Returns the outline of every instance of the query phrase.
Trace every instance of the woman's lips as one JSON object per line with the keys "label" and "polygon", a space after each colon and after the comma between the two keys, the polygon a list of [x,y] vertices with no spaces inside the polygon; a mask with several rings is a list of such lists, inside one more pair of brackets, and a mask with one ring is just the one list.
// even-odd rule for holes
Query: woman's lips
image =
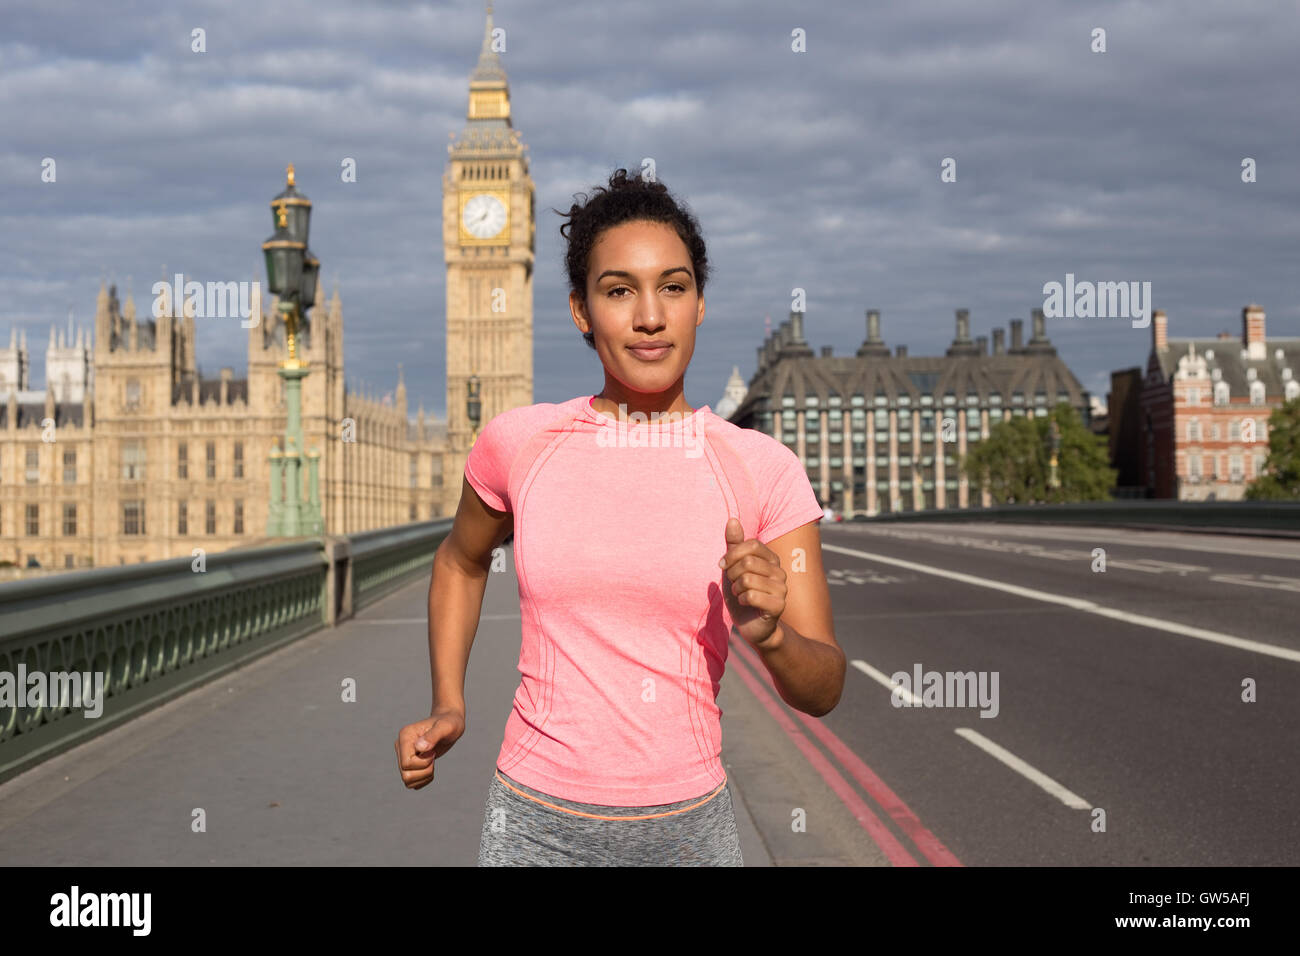
{"label": "woman's lips", "polygon": [[668,354],[672,347],[670,344],[665,346],[656,348],[633,347],[629,347],[629,351],[642,361],[654,361],[659,359]]}

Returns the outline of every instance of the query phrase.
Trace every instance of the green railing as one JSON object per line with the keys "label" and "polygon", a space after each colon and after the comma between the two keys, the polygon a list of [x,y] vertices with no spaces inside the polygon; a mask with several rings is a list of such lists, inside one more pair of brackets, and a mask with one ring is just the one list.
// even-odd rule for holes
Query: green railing
{"label": "green railing", "polygon": [[[56,574],[0,584],[0,782],[309,632],[335,624],[420,574],[427,574],[438,545],[450,530],[451,518],[339,537],[312,537],[293,542],[209,554],[200,559],[184,558]],[[78,701],[72,675],[91,675]],[[97,679],[103,682],[101,697],[88,701]],[[43,679],[46,685],[44,699],[30,697]]]}

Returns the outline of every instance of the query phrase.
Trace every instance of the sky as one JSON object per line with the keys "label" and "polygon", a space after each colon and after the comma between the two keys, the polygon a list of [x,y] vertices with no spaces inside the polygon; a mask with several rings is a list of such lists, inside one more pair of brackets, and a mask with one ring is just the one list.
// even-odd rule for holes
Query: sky
{"label": "sky", "polygon": [[[503,29],[514,126],[528,147],[538,213],[534,289],[534,402],[555,402],[601,390],[604,374],[569,316],[559,210],[621,166],[637,171],[651,157],[660,180],[700,218],[712,270],[685,393],[690,404],[716,406],[734,365],[748,382],[765,329],[788,317],[794,288],[806,291],[805,337],[813,347],[850,355],[865,337],[865,310],[880,309],[883,340],[917,355],[941,354],[953,338],[955,309],[970,309],[971,336],[987,335],[1043,306],[1048,281],[1150,281],[1154,307],[1168,312],[1170,338],[1240,334],[1243,306],[1263,305],[1269,337],[1300,337],[1300,9],[1295,2],[1008,2],[823,3],[498,0],[492,18]],[[328,297],[337,283],[344,311],[346,379],[378,396],[393,389],[402,363],[410,410],[445,415],[445,269],[441,239],[441,185],[449,133],[460,131],[485,24],[485,4],[331,0],[0,3],[0,348],[15,328],[27,330],[34,388],[42,388],[50,324],[92,326],[101,280],[115,281],[147,315],[153,282],[180,271],[198,281],[266,280],[260,249],[288,162],[314,207],[311,240]],[[1086,389],[1104,399],[1112,370],[1146,364],[1151,334],[1124,317],[1047,319],[1047,334]],[[205,378],[227,365],[246,374],[246,333],[237,319],[198,319],[198,361]],[[344,158],[356,160],[356,183],[339,175]],[[194,29],[205,30],[205,52],[192,50]],[[55,182],[42,181],[45,159],[55,159]]]}

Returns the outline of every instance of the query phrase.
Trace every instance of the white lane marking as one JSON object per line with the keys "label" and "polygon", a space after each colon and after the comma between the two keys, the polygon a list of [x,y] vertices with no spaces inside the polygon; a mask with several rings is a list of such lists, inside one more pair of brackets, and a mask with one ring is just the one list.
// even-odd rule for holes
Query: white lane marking
{"label": "white lane marking", "polygon": [[1028,779],[1071,808],[1088,810],[1093,809],[1088,802],[1053,779],[1002,747],[970,728],[956,728],[955,733],[972,743]]}
{"label": "white lane marking", "polygon": [[[1102,543],[1102,536],[1110,536],[1106,546],[1137,545],[1153,550],[1182,550],[1280,560],[1300,560],[1300,549],[1295,548],[1296,538],[1260,538],[1256,548],[1231,548],[1209,540],[1192,543],[1186,540],[1186,536],[1175,532],[1151,532],[1108,526],[1081,526],[1075,531],[1048,532],[1044,529],[1023,525],[976,523],[944,523],[925,526],[937,534],[946,530],[952,533],[963,531],[975,534],[1000,534],[1005,537],[1022,537],[1056,541],[1082,541],[1094,544]],[[888,534],[890,529],[879,527],[874,529],[862,528],[865,534]],[[1201,538],[1221,538],[1225,535],[1196,535]],[[1281,549],[1279,553],[1268,548]]]}
{"label": "white lane marking", "polygon": [[892,565],[973,585],[1002,591],[1026,598],[1055,604],[1140,626],[1156,629],[1295,662],[1300,662],[1300,651],[1238,637],[1224,633],[1177,623],[1130,612],[1105,607],[1084,599],[1051,594],[1046,592],[909,561],[823,543],[823,550]]}
{"label": "white lane marking", "polygon": [[909,706],[916,707],[922,706],[922,699],[900,684],[896,686],[887,675],[861,660],[855,659],[849,663],[888,689],[892,694],[896,692]]}
{"label": "white lane marking", "polygon": [[[955,732],[1027,778],[1070,807],[1076,809],[1092,809],[1088,802],[1013,754],[972,729],[956,727]],[[911,706],[922,706],[922,699],[900,685],[895,685],[888,676],[860,659],[853,659],[851,664],[890,691],[892,696],[895,692]]]}

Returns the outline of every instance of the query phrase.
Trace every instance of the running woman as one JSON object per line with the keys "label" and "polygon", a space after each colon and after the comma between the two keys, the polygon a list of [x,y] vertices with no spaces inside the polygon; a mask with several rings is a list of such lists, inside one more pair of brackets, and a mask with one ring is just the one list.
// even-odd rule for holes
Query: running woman
{"label": "running woman", "polygon": [[818,717],[836,707],[845,681],[846,658],[835,640],[818,524],[824,515],[798,457],[774,438],[686,404],[682,388],[705,310],[707,256],[698,221],[666,188],[618,170],[564,217],[572,319],[604,366],[601,393],[507,410],[485,424],[467,459],[463,491],[452,529],[436,553],[428,599],[433,706],[429,717],[402,728],[395,745],[402,780],[413,791],[433,781],[434,765],[466,731],[464,679],[494,549],[512,534],[522,621],[520,680],[488,790],[478,865],[744,865],[721,753],[719,693],[732,631],[756,651],[788,705]]}

